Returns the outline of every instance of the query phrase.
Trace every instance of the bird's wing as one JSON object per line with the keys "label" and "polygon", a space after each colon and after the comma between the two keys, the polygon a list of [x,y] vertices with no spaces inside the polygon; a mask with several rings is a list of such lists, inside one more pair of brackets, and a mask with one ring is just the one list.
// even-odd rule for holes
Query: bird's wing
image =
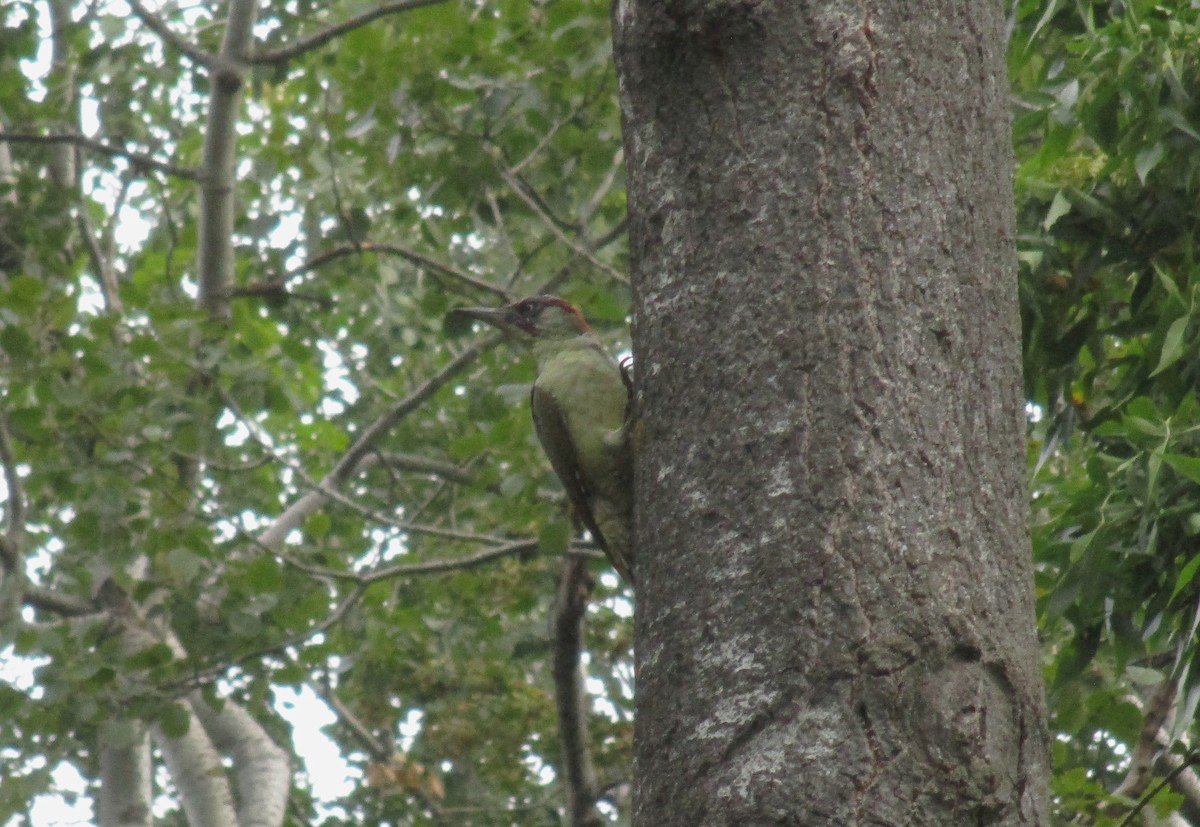
{"label": "bird's wing", "polygon": [[576,515],[600,546],[607,551],[607,544],[597,525],[589,504],[591,485],[583,473],[576,452],[576,448],[560,406],[551,395],[541,390],[535,385],[531,392],[531,408],[536,432],[556,474],[561,481]]}

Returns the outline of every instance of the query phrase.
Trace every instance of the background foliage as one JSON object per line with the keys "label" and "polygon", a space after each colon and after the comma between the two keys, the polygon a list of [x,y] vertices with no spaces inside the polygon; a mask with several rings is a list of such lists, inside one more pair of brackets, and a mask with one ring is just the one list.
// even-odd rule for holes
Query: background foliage
{"label": "background foliage", "polygon": [[[4,412],[26,502],[25,546],[31,580],[70,595],[90,599],[101,570],[170,625],[188,650],[184,661],[159,651],[121,659],[100,625],[7,624],[8,651],[39,658],[34,690],[0,689],[0,816],[21,811],[61,759],[94,777],[95,740],[119,708],[169,722],[175,708],[167,688],[219,676],[214,691],[240,700],[288,746],[288,730],[272,707],[275,688],[308,686],[336,698],[343,715],[330,734],[370,778],[322,819],[297,778],[294,817],[319,823],[557,824],[561,793],[547,777],[557,756],[548,619],[569,531],[562,495],[533,438],[525,399],[532,366],[505,348],[486,350],[395,423],[348,487],[271,555],[256,540],[283,509],[316,487],[360,433],[462,355],[476,334],[442,328],[448,308],[539,292],[553,281],[620,347],[627,297],[620,232],[624,216],[619,131],[604,5],[559,0],[435,6],[377,20],[299,58],[256,68],[245,99],[238,148],[235,294],[229,326],[214,325],[195,305],[198,203],[195,182],[85,149],[80,187],[54,187],[47,172],[56,146],[12,143],[13,172],[3,216],[5,278],[0,293]],[[117,3],[75,4],[63,43],[76,67],[82,114],[64,113],[61,73],[38,77],[35,60],[51,41],[46,3],[4,5],[0,108],[9,131],[59,132],[82,128],[98,139],[192,168],[200,163],[206,77]],[[586,626],[596,697],[605,701],[591,728],[599,770],[614,783],[627,773],[631,732],[629,605],[607,576]],[[256,30],[263,51],[287,44],[372,7],[362,2],[298,3],[265,8]],[[160,15],[174,30],[215,51],[222,22],[206,4],[167,4]],[[446,573],[384,575],[369,585],[334,575],[444,560]],[[91,242],[110,255],[119,291],[105,296]],[[453,569],[474,554],[512,547],[512,539],[533,542],[466,570]],[[204,459],[195,489],[180,473],[192,457]],[[127,567],[143,556],[150,565],[135,579]]]}
{"label": "background foliage", "polygon": [[[570,530],[559,490],[534,442],[524,401],[532,366],[505,348],[472,348],[480,335],[444,323],[448,308],[555,289],[581,304],[618,351],[627,304],[620,135],[605,2],[477,0],[387,15],[299,55],[256,64],[239,120],[235,292],[228,326],[196,309],[197,181],[138,161],[135,152],[190,170],[200,165],[208,75],[117,3],[9,2],[0,12],[0,122],[11,135],[84,133],[109,147],[15,141],[0,188],[0,357],[8,520],[30,583],[86,602],[109,576],[153,617],[166,621],[187,650],[121,653],[101,622],[67,622],[46,607],[21,609],[16,577],[6,580],[2,645],[38,666],[33,678],[0,685],[0,818],[25,811],[63,760],[95,778],[97,740],[117,741],[138,716],[178,729],[178,691],[195,684],[243,704],[290,750],[289,726],[275,705],[280,688],[307,688],[325,697],[340,717],[328,731],[364,779],[344,800],[316,803],[299,773],[289,817],[302,824],[560,824],[548,618]],[[1017,0],[1010,9],[1020,268],[1039,612],[1055,741],[1056,795],[1061,820],[1114,824],[1119,810],[1100,810],[1137,758],[1146,709],[1175,702],[1164,730],[1184,755],[1199,695],[1200,421],[1195,237],[1200,160],[1200,12],[1189,3]],[[632,718],[629,601],[605,567],[593,565],[600,584],[586,623],[593,753],[606,783],[627,779]],[[256,47],[267,54],[372,7],[356,0],[325,4],[299,0],[262,9]],[[164,4],[158,14],[177,34],[215,51],[223,23],[205,4]],[[322,481],[358,437],[390,410],[397,420],[336,497]],[[275,518],[313,491],[329,500],[275,553],[261,542]],[[65,146],[79,164],[74,183],[54,177]],[[1179,794],[1162,793],[1155,802],[1200,823]],[[182,821],[168,789],[159,804],[168,824]],[[51,26],[50,9],[66,9],[70,25]]]}
{"label": "background foliage", "polygon": [[1066,817],[1093,818],[1098,799],[1118,786],[1139,740],[1146,705],[1178,689],[1175,713],[1167,724],[1172,737],[1191,733],[1200,683],[1200,654],[1195,635],[1200,615],[1200,553],[1200,406],[1197,402],[1198,359],[1197,196],[1200,180],[1200,107],[1194,95],[1200,81],[1200,13],[1194,3],[1021,3],[1010,47],[1010,71],[1013,83],[1026,389],[1036,421],[1030,446],[1038,600],[1055,744],[1056,787]]}

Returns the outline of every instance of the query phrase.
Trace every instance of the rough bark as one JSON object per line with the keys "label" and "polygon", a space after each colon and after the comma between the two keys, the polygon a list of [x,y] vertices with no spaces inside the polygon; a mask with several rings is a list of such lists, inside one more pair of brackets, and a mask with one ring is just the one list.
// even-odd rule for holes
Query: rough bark
{"label": "rough bark", "polygon": [[765,0],[621,0],[614,9],[615,49],[624,113],[642,422],[638,475],[638,683],[635,825],[1048,825],[1044,709],[1033,614],[1024,466],[1007,98],[1000,8],[990,0],[909,2]]}

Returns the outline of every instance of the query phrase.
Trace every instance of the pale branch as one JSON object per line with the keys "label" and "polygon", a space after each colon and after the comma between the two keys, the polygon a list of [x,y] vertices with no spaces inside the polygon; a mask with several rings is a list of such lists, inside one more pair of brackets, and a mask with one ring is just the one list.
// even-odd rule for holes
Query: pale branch
{"label": "pale branch", "polygon": [[500,175],[509,187],[531,210],[560,242],[571,248],[575,253],[589,262],[598,269],[604,272],[619,283],[628,284],[628,278],[610,265],[600,260],[591,249],[572,238],[560,227],[558,223],[525,188],[519,180],[498,162],[497,167]]}
{"label": "pale branch", "polygon": [[159,160],[148,154],[121,146],[105,143],[74,132],[43,134],[39,133],[0,131],[0,142],[27,144],[71,144],[109,157],[125,159],[136,167],[146,168],[194,181],[201,181],[201,173],[196,169],[182,166]]}
{"label": "pale branch", "polygon": [[598,791],[598,783],[589,745],[587,710],[587,696],[584,685],[580,653],[583,647],[582,628],[592,584],[584,560],[568,558],[565,563],[558,588],[553,617],[554,644],[553,671],[560,750],[559,770],[566,799],[567,823],[572,827],[596,827],[602,823],[595,807]]}
{"label": "pale branch", "polygon": [[[4,202],[14,206],[17,202],[17,193],[15,188],[17,180],[12,161],[10,148],[8,143],[0,141],[0,189],[4,190],[0,196]],[[0,113],[0,122],[2,122],[2,113]],[[0,135],[4,134],[0,130]]]}
{"label": "pale branch", "polygon": [[234,261],[233,240],[235,217],[235,174],[237,133],[236,129],[246,71],[245,62],[251,47],[257,0],[229,0],[227,20],[219,54],[220,62],[210,73],[210,90],[207,119],[204,129],[198,227],[198,303],[213,320],[227,320],[230,314],[229,289],[233,282]]}
{"label": "pale branch", "polygon": [[[46,102],[48,113],[53,113],[61,125],[78,122],[77,61],[73,59],[71,44],[72,15],[70,0],[48,0],[51,21],[50,32],[51,54],[49,74],[46,79],[48,94]],[[60,189],[67,190],[77,186],[77,150],[69,145],[55,145],[52,149],[48,168],[51,181]]]}
{"label": "pale branch", "polygon": [[290,45],[272,50],[260,52],[249,57],[249,63],[260,65],[277,65],[319,48],[331,41],[355,29],[360,28],[382,17],[427,6],[440,4],[446,0],[399,0],[399,2],[385,3],[373,9],[321,30]]}
{"label": "pale branch", "polygon": [[464,350],[440,370],[405,397],[394,404],[365,429],[321,481],[317,490],[310,490],[291,504],[258,538],[258,544],[273,551],[279,550],[290,532],[300,528],[308,517],[320,510],[329,499],[326,491],[337,490],[349,479],[363,459],[394,425],[422,404],[485,351],[500,342],[500,334],[493,334],[478,341]]}
{"label": "pale branch", "polygon": [[[7,546],[13,555],[20,555],[24,543],[26,516],[26,503],[24,487],[17,466],[7,412],[0,410],[0,457],[6,488],[5,515],[6,523],[5,538]],[[9,562],[15,564],[15,559]]]}
{"label": "pale branch", "polygon": [[[171,775],[190,825],[213,827],[273,827],[283,821],[291,778],[287,754],[245,710],[232,699],[225,699],[220,709],[213,708],[198,690],[192,690],[181,703],[188,720],[186,733],[170,737],[157,722],[150,729]],[[164,643],[178,660],[187,660],[187,651],[171,630],[141,616],[126,593],[114,586],[102,590],[100,599],[108,604],[111,621],[120,632],[122,651],[127,655]],[[223,765],[222,754],[229,757],[237,787],[236,806],[233,790]]]}
{"label": "pale branch", "polygon": [[232,791],[221,764],[221,757],[190,705],[185,705],[188,725],[185,733],[175,737],[167,736],[158,724],[151,724],[151,730],[178,794],[189,825],[196,827],[237,827],[238,821]]}
{"label": "pale branch", "polygon": [[220,63],[221,58],[199,47],[175,32],[160,18],[148,9],[138,0],[128,0],[135,15],[144,25],[156,34],[167,44],[203,67],[211,69]]}
{"label": "pale branch", "polygon": [[189,696],[189,704],[217,749],[232,760],[237,793],[238,824],[242,827],[273,827],[284,822],[291,783],[290,763],[287,752],[278,746],[262,726],[239,704],[226,698],[218,710],[211,706],[200,692],[196,691]]}
{"label": "pale branch", "polygon": [[123,827],[153,827],[153,817],[151,807],[153,800],[153,769],[149,734],[139,721],[137,737],[131,743],[120,746],[108,746],[100,735],[99,760],[99,788],[95,802],[100,827],[119,825]]}
{"label": "pale branch", "polygon": [[[1155,687],[1143,710],[1143,723],[1137,742],[1132,751],[1129,769],[1121,784],[1113,791],[1113,795],[1135,800],[1143,793],[1149,784],[1153,774],[1154,761],[1159,749],[1157,742],[1158,734],[1173,707],[1176,695],[1176,681],[1168,677]],[[1109,814],[1114,815],[1122,809],[1120,804],[1109,805]]]}
{"label": "pale branch", "polygon": [[[237,827],[238,823],[232,790],[222,765],[220,754],[189,703],[183,703],[183,708],[188,724],[185,732],[178,736],[167,735],[157,723],[151,724],[151,732],[170,774],[189,824],[193,827]],[[100,599],[106,603],[115,629],[119,629],[122,653],[127,656],[161,643],[167,645],[177,658],[186,658],[186,652],[173,634],[156,627],[139,616],[128,595],[115,586],[101,588]]]}
{"label": "pale branch", "polygon": [[87,209],[79,209],[76,217],[77,229],[82,239],[98,283],[104,303],[105,309],[111,312],[120,313],[122,309],[118,288],[116,272],[100,243],[93,223]]}

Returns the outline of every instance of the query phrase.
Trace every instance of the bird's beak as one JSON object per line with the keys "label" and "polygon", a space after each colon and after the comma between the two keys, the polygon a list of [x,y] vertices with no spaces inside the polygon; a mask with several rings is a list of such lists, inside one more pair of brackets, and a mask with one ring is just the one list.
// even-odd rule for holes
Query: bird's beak
{"label": "bird's beak", "polygon": [[458,308],[452,311],[454,314],[481,321],[502,329],[507,329],[506,318],[507,308],[503,307],[499,308],[469,307],[467,308]]}

